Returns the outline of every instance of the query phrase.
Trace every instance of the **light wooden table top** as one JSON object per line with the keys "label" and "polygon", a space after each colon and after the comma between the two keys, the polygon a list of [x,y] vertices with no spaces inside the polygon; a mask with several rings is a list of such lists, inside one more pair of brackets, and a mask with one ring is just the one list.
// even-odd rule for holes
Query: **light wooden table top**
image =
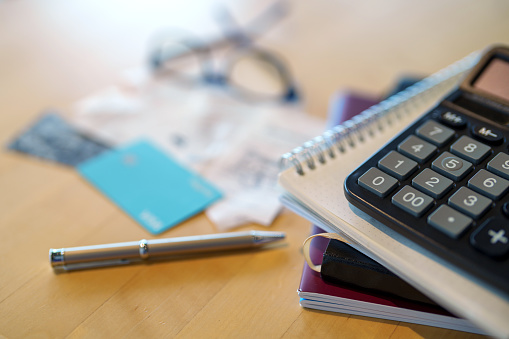
{"label": "light wooden table top", "polygon": [[[2,237],[0,253],[0,335],[12,338],[41,337],[274,337],[448,337],[466,337],[466,333],[363,317],[306,310],[299,306],[297,293],[303,262],[300,246],[310,230],[309,222],[287,211],[283,212],[269,229],[287,232],[287,245],[269,250],[188,259],[155,264],[93,270],[55,275],[48,264],[48,248],[137,240],[150,236],[111,202],[81,179],[73,169],[6,151],[4,146],[0,155],[0,233]],[[325,118],[329,99],[335,91],[350,88],[378,95],[388,89],[396,77],[406,73],[429,74],[476,50],[493,43],[509,43],[509,2],[462,0],[424,2],[400,0],[380,1],[319,1],[292,2],[290,15],[258,42],[280,53],[288,60],[305,96],[307,111]],[[52,108],[68,113],[75,101],[92,92],[114,83],[123,69],[143,63],[147,40],[157,29],[168,26],[188,27],[202,33],[212,33],[212,1],[60,1],[0,1],[0,141],[4,145],[43,111]],[[160,238],[218,232],[203,213],[164,233]],[[245,0],[228,4],[241,24],[269,2]],[[265,229],[261,226],[246,225],[238,230]]]}

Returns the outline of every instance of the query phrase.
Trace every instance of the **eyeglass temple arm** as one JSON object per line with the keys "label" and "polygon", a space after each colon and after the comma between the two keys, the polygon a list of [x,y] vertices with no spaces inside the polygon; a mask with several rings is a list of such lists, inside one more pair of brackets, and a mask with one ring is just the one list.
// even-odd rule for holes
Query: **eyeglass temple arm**
{"label": "eyeglass temple arm", "polygon": [[289,13],[289,4],[287,0],[278,0],[272,4],[243,28],[238,23],[226,6],[219,6],[216,12],[216,17],[223,31],[223,35],[226,39],[228,41],[240,46],[251,44],[253,40],[267,31]]}

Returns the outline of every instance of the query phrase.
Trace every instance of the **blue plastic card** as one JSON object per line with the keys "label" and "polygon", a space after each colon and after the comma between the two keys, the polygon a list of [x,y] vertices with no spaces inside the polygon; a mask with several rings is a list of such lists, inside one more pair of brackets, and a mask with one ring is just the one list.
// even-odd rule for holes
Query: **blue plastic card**
{"label": "blue plastic card", "polygon": [[78,167],[80,174],[94,185],[120,207],[153,234],[158,234],[196,214],[221,197],[221,193],[201,176],[181,166],[165,154],[146,141],[141,141],[125,147],[106,152],[101,155],[86,162]]}

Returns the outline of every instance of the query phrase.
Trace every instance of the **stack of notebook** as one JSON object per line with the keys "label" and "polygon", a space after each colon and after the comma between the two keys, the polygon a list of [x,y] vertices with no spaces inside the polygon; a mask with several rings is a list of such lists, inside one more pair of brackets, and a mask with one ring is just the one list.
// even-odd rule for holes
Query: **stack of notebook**
{"label": "stack of notebook", "polygon": [[[479,60],[480,53],[474,53],[382,102],[377,104],[299,147],[282,156],[282,167],[278,181],[283,191],[280,198],[285,206],[327,231],[344,238],[364,254],[381,264],[453,314],[468,320],[483,331],[496,337],[509,338],[509,323],[506,318],[509,313],[509,300],[483,284],[460,271],[449,263],[425,250],[381,223],[349,205],[343,190],[345,178],[358,166],[422,114],[426,112],[452,90],[456,88],[463,77]],[[318,294],[330,295],[327,291]]]}
{"label": "stack of notebook", "polygon": [[[311,243],[309,254],[312,261],[316,263],[322,263],[320,272],[315,271],[305,264],[303,270],[301,282],[298,291],[301,306],[308,308],[418,324],[482,334],[484,332],[467,320],[455,316],[441,307],[383,266],[379,264],[347,244],[334,239],[316,238]],[[377,99],[371,96],[349,92],[343,92],[336,95],[332,100],[328,116],[328,127],[332,128],[352,118],[377,103]],[[326,232],[317,226],[312,226],[311,235]],[[399,83],[412,84],[407,78]],[[398,86],[396,92],[404,88]]]}
{"label": "stack of notebook", "polygon": [[[475,333],[484,333],[468,321],[451,314],[417,291],[403,293],[403,296],[383,290],[376,287],[377,272],[371,271],[364,266],[362,262],[350,262],[351,267],[346,267],[344,263],[331,263],[331,261],[344,259],[335,255],[338,244],[336,240],[330,240],[323,238],[317,238],[311,242],[311,260],[316,263],[323,262],[321,273],[315,272],[305,263],[298,292],[300,299],[300,305],[306,308],[398,321],[438,327]],[[325,232],[316,226],[312,226],[312,235]],[[363,287],[366,283],[372,284],[369,288]],[[402,284],[407,284],[402,280],[396,277]],[[359,270],[366,271],[359,275]],[[359,251],[358,256],[363,256]],[[349,246],[345,244],[341,246]],[[384,270],[383,266],[379,266]]]}

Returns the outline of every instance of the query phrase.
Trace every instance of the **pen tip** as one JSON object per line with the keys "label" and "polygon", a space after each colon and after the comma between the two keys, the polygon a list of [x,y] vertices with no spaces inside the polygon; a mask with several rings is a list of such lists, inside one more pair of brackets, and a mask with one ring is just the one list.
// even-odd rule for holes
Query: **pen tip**
{"label": "pen tip", "polygon": [[283,232],[262,231],[253,231],[252,234],[254,238],[256,243],[259,244],[268,243],[284,239],[287,235]]}

